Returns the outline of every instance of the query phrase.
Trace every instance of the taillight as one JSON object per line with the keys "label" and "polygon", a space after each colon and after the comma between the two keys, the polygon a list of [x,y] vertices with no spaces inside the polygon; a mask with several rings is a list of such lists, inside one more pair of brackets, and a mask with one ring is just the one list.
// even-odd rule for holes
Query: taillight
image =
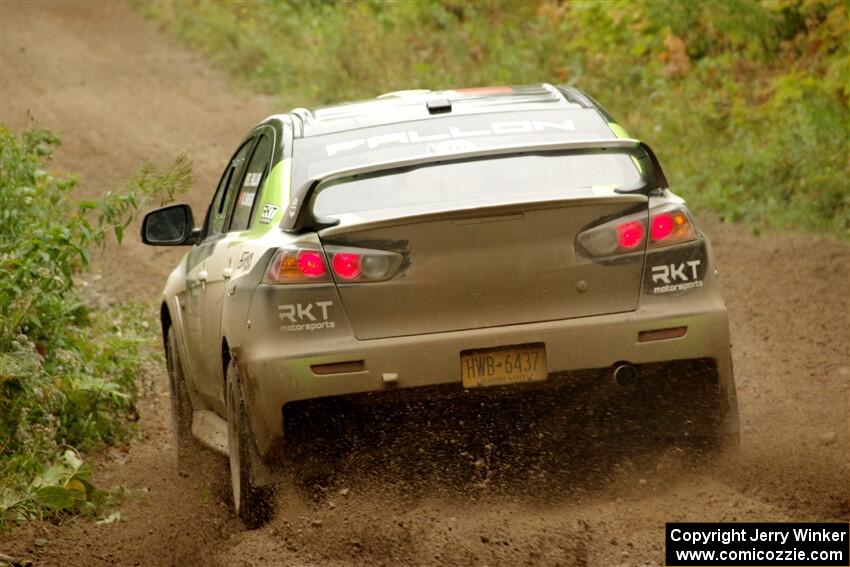
{"label": "taillight", "polygon": [[331,264],[335,278],[339,283],[384,281],[395,275],[398,271],[403,261],[403,256],[398,253],[389,251],[331,246],[324,247],[331,260]]}
{"label": "taillight", "polygon": [[387,251],[333,246],[326,246],[325,250],[309,247],[293,247],[279,249],[267,268],[264,282],[271,284],[328,283],[335,279],[340,283],[385,281],[397,273],[403,261],[403,256],[399,253]]}
{"label": "taillight", "polygon": [[646,221],[646,213],[640,213],[616,219],[588,229],[580,233],[577,237],[578,247],[583,250],[591,257],[598,257],[611,256],[641,251],[643,247]]}
{"label": "taillight", "polygon": [[[635,214],[610,221],[583,231],[577,237],[577,245],[592,257],[600,257],[613,256],[641,251],[645,243],[649,249],[690,241],[696,239],[696,233],[686,209],[679,205],[666,205],[649,211],[648,215],[644,213]],[[649,242],[644,241],[648,231]]]}
{"label": "taillight", "polygon": [[657,247],[689,241],[695,239],[695,231],[692,223],[687,213],[683,208],[677,207],[658,212],[651,213],[651,236],[650,247]]}
{"label": "taillight", "polygon": [[321,250],[316,249],[292,247],[280,249],[274,256],[267,269],[264,279],[265,283],[279,284],[288,283],[319,283],[331,281],[325,264],[324,255]]}

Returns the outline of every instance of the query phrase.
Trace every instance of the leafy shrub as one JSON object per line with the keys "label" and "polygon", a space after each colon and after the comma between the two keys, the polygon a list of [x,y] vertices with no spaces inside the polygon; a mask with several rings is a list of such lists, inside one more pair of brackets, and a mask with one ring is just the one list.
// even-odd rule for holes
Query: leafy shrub
{"label": "leafy shrub", "polygon": [[0,124],[0,274],[0,410],[0,527],[5,520],[49,516],[65,511],[90,511],[97,498],[90,481],[90,470],[77,453],[127,439],[130,434],[139,375],[155,344],[154,327],[147,322],[144,306],[131,305],[104,309],[89,308],[84,295],[74,286],[74,276],[87,268],[93,251],[103,246],[109,233],[121,240],[124,230],[142,207],[157,201],[166,202],[188,187],[191,169],[183,156],[162,174],[149,165],[144,165],[122,190],[105,194],[97,200],[73,204],[74,177],[54,177],[45,169],[59,138],[46,130],[30,129],[17,136]]}
{"label": "leafy shrub", "polygon": [[263,91],[279,95],[285,106],[304,106],[372,96],[392,90],[521,83],[542,81],[577,84],[603,103],[629,131],[650,143],[662,159],[673,187],[695,205],[713,209],[724,219],[744,221],[756,226],[828,231],[846,236],[850,227],[850,192],[847,187],[850,134],[850,43],[846,39],[849,3],[844,0],[745,0],[718,2],[684,2],[680,0],[647,0],[632,2],[491,1],[339,2],[317,0],[301,2],[228,3],[194,2],[139,4],[187,42],[199,47],[241,79]]}

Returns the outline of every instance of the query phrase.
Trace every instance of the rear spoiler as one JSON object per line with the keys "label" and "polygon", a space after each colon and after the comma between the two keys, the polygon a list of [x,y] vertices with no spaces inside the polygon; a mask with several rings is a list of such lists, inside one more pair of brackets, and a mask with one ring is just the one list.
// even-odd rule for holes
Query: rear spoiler
{"label": "rear spoiler", "polygon": [[595,154],[608,152],[628,154],[636,159],[643,174],[643,180],[633,186],[619,188],[614,191],[624,194],[648,194],[655,190],[668,188],[667,179],[655,154],[647,144],[635,139],[597,139],[527,145],[509,145],[449,153],[425,154],[402,160],[379,162],[351,168],[335,170],[310,179],[295,191],[279,227],[287,232],[296,233],[306,230],[317,230],[338,224],[338,219],[316,218],[307,205],[319,183],[357,175],[370,174],[398,169],[413,168],[436,162],[460,161],[495,156],[550,153]]}

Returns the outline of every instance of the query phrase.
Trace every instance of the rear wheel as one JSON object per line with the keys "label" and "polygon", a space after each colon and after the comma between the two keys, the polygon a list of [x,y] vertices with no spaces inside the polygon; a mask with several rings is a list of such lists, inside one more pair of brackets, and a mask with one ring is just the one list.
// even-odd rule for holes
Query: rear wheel
{"label": "rear wheel", "polygon": [[189,463],[200,448],[200,444],[191,434],[193,409],[186,382],[174,327],[170,326],[167,333],[167,341],[166,358],[169,380],[172,415],[172,420],[177,457],[178,468],[183,474],[188,468]]}
{"label": "rear wheel", "polygon": [[271,518],[273,511],[273,488],[269,486],[259,486],[256,480],[260,472],[256,469],[260,460],[247,417],[236,367],[231,359],[227,369],[227,395],[229,458],[233,503],[235,512],[248,529],[254,529],[261,526]]}

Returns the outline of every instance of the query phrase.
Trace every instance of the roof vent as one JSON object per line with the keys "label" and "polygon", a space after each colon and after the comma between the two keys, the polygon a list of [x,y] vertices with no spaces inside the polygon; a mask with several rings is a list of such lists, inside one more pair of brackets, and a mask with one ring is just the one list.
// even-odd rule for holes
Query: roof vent
{"label": "roof vent", "polygon": [[450,100],[443,98],[441,99],[433,99],[426,102],[426,106],[428,110],[429,114],[437,114],[450,113],[452,109],[452,105]]}

